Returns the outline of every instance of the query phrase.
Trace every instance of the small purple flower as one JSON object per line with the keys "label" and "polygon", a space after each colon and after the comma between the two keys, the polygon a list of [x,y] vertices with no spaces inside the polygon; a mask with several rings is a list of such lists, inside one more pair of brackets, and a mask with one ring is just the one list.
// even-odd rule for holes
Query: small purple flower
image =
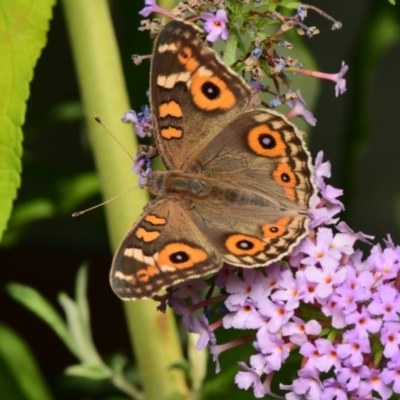
{"label": "small purple flower", "polygon": [[266,88],[265,87],[260,81],[256,80],[255,80],[251,78],[250,81],[250,87],[255,90],[258,91],[260,91]]}
{"label": "small purple flower", "polygon": [[168,11],[162,8],[157,5],[156,0],[145,0],[145,7],[138,13],[144,17],[148,17],[151,13],[158,13],[164,15],[169,18],[174,19],[176,18],[176,16]]}
{"label": "small purple flower", "polygon": [[325,225],[336,224],[339,218],[332,218],[342,210],[341,206],[333,205],[321,206],[321,198],[318,196],[314,196],[311,202],[311,215],[312,219],[310,222],[310,228],[314,228],[321,225]]}
{"label": "small purple flower", "polygon": [[259,334],[260,330],[257,334],[257,341],[255,346],[264,356],[265,363],[264,372],[268,374],[273,371],[276,371],[280,369],[282,364],[289,355],[290,354],[288,345],[286,345],[282,339],[277,335],[265,333],[266,334]]}
{"label": "small purple flower", "polygon": [[334,74],[325,73],[317,71],[311,70],[306,70],[299,68],[292,67],[289,69],[293,72],[305,75],[312,77],[323,79],[330,80],[336,83],[335,88],[335,94],[337,98],[339,94],[343,94],[346,90],[346,80],[342,78],[345,75],[349,68],[343,61],[341,69],[338,73]]}
{"label": "small purple flower", "polygon": [[297,90],[297,98],[285,101],[286,103],[292,110],[286,114],[286,118],[290,119],[298,116],[304,119],[310,126],[315,126],[317,121],[312,112],[306,109],[306,103],[302,97],[300,90]]}
{"label": "small purple flower", "polygon": [[345,390],[345,386],[340,383],[333,378],[329,378],[323,382],[324,389],[322,394],[321,396],[321,400],[348,400],[347,391]]}
{"label": "small purple flower", "polygon": [[256,59],[257,59],[261,56],[262,52],[262,51],[261,47],[256,47],[252,52],[253,57]]}
{"label": "small purple flower", "polygon": [[369,339],[365,337],[361,337],[356,329],[352,329],[354,330],[346,331],[343,335],[344,340],[345,338],[346,343],[339,344],[337,347],[337,353],[339,357],[343,359],[349,357],[350,364],[355,367],[362,365],[364,359],[362,353],[370,353],[371,349]]}
{"label": "small purple flower", "polygon": [[301,345],[307,341],[307,335],[319,335],[322,329],[321,325],[315,320],[311,320],[306,323],[303,322],[300,318],[293,316],[291,320],[294,322],[288,322],[282,329],[282,336],[290,336],[290,341],[295,344]]}
{"label": "small purple flower", "polygon": [[300,350],[300,354],[307,358],[307,361],[304,368],[309,369],[316,369],[316,362],[317,364],[320,356],[320,355],[316,347],[313,343],[309,342],[306,342],[301,345]]}
{"label": "small purple flower", "polygon": [[301,21],[304,21],[305,17],[306,19],[307,13],[307,9],[301,6],[300,6],[297,8],[297,12],[299,17]]}
{"label": "small purple flower", "polygon": [[322,385],[320,381],[318,376],[318,372],[313,368],[303,368],[298,372],[299,379],[294,380],[291,386],[294,393],[301,396],[293,397],[285,397],[288,399],[298,399],[321,400],[322,390]]}
{"label": "small purple flower", "polygon": [[383,327],[381,331],[381,337],[380,335],[381,343],[385,346],[384,351],[385,357],[390,358],[399,350],[400,340],[400,324],[396,322],[385,322]]}
{"label": "small purple flower", "polygon": [[315,361],[314,365],[319,371],[324,372],[328,372],[332,366],[336,366],[334,367],[339,369],[341,360],[338,356],[337,351],[335,347],[332,342],[326,339],[320,338],[315,341],[316,348],[319,354],[319,356]]}
{"label": "small purple flower", "polygon": [[399,321],[400,301],[398,291],[391,286],[386,284],[385,284],[378,287],[377,292],[373,293],[372,298],[372,302],[368,305],[368,309],[371,314],[379,316],[383,314],[383,321]]}
{"label": "small purple flower", "polygon": [[225,303],[227,309],[232,312],[224,316],[223,319],[223,325],[225,329],[231,328],[242,329],[256,329],[260,327],[263,323],[263,319],[256,308],[254,303],[247,301],[242,305],[234,304],[236,305],[231,304],[228,299]]}
{"label": "small purple flower", "polygon": [[344,210],[344,204],[336,198],[343,195],[343,191],[344,190],[335,188],[330,185],[326,185],[325,187],[321,188],[321,193],[323,198],[329,202],[330,204],[334,204],[339,206],[341,210]]}
{"label": "small purple flower", "polygon": [[375,267],[374,269],[378,271],[382,274],[383,279],[391,279],[396,277],[399,271],[400,267],[400,254],[395,249],[387,248],[382,252],[378,252],[374,253],[368,258],[368,262]]}
{"label": "small purple flower", "polygon": [[388,400],[393,391],[386,386],[381,378],[380,374],[381,374],[379,370],[371,370],[371,374],[368,380],[361,380],[357,393],[363,399],[371,394],[372,390],[376,391],[380,395],[382,400]]}
{"label": "small purple flower", "polygon": [[331,176],[331,165],[329,161],[323,161],[323,157],[324,155],[323,151],[319,151],[315,160],[314,171],[314,175],[316,182],[317,187],[321,189],[324,184],[325,186],[323,177],[324,178],[330,178]]}
{"label": "small purple flower", "polygon": [[339,329],[343,328],[347,325],[346,322],[344,313],[342,308],[338,306],[336,302],[332,299],[328,301],[322,306],[321,310],[325,316],[329,316],[333,319],[331,319],[331,323],[334,328]]}
{"label": "small purple flower", "polygon": [[336,75],[334,80],[336,81],[335,92],[337,98],[339,94],[343,94],[346,90],[346,80],[342,78],[345,75],[349,68],[342,60],[342,65],[341,69],[338,74],[334,74]]}
{"label": "small purple flower", "polygon": [[253,387],[253,393],[256,398],[261,398],[265,395],[262,383],[260,377],[262,374],[262,369],[259,373],[254,369],[249,367],[243,362],[239,362],[238,364],[244,371],[238,372],[235,378],[235,382],[239,388],[247,390],[248,388]]}
{"label": "small purple flower", "polygon": [[142,111],[137,114],[134,110],[130,110],[124,113],[123,117],[121,119],[122,122],[126,124],[134,124],[135,128],[135,132],[138,137],[143,138],[150,135],[148,131],[146,133],[145,128],[151,131],[152,125],[152,120],[149,108],[147,105],[141,107]]}
{"label": "small purple flower", "polygon": [[[301,251],[302,252],[309,256],[303,259],[303,264],[310,265],[320,264],[323,269],[328,269],[333,273],[339,266],[339,261],[342,255],[339,250],[332,247],[332,245],[334,238],[332,230],[327,228],[320,228],[317,234],[317,239],[315,244],[308,236],[302,244]],[[323,274],[323,270],[319,269],[318,275]],[[308,280],[311,280],[307,275]],[[322,283],[321,279],[319,282]]]}
{"label": "small purple flower", "polygon": [[205,20],[204,27],[205,30],[208,34],[206,38],[209,42],[214,42],[220,37],[225,41],[228,37],[228,31],[226,25],[228,21],[227,15],[225,10],[219,9],[215,15],[211,13],[205,13],[201,15],[201,18]]}
{"label": "small purple flower", "polygon": [[392,357],[395,362],[391,361],[388,362],[387,367],[388,368],[384,368],[380,376],[383,382],[387,385],[391,384],[393,381],[393,388],[394,392],[399,394],[400,392],[400,362],[399,364],[400,356],[400,351],[397,351]]}
{"label": "small purple flower", "polygon": [[225,287],[226,283],[231,275],[232,275],[236,267],[226,264],[224,264],[222,268],[219,271],[216,278],[215,282],[216,286],[220,288]]}
{"label": "small purple flower", "polygon": [[360,312],[356,311],[350,314],[345,317],[346,321],[348,325],[354,324],[361,338],[362,337],[368,337],[368,332],[376,333],[380,330],[382,323],[382,319],[373,319],[371,315],[365,306],[363,306]]}
{"label": "small purple flower", "polygon": [[287,310],[284,303],[279,301],[273,302],[266,297],[263,301],[258,304],[260,314],[268,319],[268,324],[267,322],[269,332],[274,333],[278,332],[281,329],[282,325],[286,324],[293,314],[293,311]]}
{"label": "small purple flower", "polygon": [[281,277],[279,284],[280,290],[277,290],[271,297],[272,300],[277,301],[282,301],[286,303],[286,310],[293,310],[299,307],[299,300],[300,299],[298,283],[290,270],[286,270],[282,272]]}
{"label": "small purple flower", "polygon": [[351,366],[348,360],[344,360],[344,366],[339,369],[336,374],[337,376],[338,382],[346,384],[346,388],[350,391],[357,389],[359,386],[361,379],[365,379],[370,377],[370,370],[366,365],[362,365],[358,367]]}
{"label": "small purple flower", "polygon": [[202,350],[208,346],[209,344],[214,345],[216,344],[216,338],[214,332],[210,331],[210,327],[207,319],[204,314],[200,314],[198,318],[191,318],[191,323],[190,332],[194,333],[198,333],[200,336],[197,342],[196,349],[198,350]]}
{"label": "small purple flower", "polygon": [[314,303],[314,302],[316,295],[316,290],[317,284],[318,283],[309,281],[306,277],[303,270],[296,272],[296,279],[298,283],[299,289],[299,290],[302,294],[302,300],[306,303]]}
{"label": "small purple flower", "polygon": [[278,98],[274,98],[276,99],[272,99],[270,102],[271,107],[274,108],[278,107],[281,103],[280,99]]}
{"label": "small purple flower", "polygon": [[356,233],[343,221],[342,221],[338,224],[337,225],[337,229],[342,233],[344,233],[353,237],[354,242],[357,240],[370,244],[371,244],[370,240],[374,239],[374,236],[368,235],[363,234],[362,232],[358,232]]}
{"label": "small purple flower", "polygon": [[132,169],[133,172],[140,175],[139,180],[139,186],[142,187],[146,187],[147,181],[147,177],[152,173],[151,164],[151,158],[147,158],[142,154],[138,152],[134,161],[134,163]]}
{"label": "small purple flower", "polygon": [[242,306],[246,300],[248,298],[254,301],[258,301],[264,293],[263,287],[265,278],[262,273],[253,269],[245,269],[243,272],[243,276],[244,280],[240,279],[237,275],[232,274],[228,279],[226,283],[226,289],[230,295],[228,300],[230,304],[234,305],[236,304]]}
{"label": "small purple flower", "polygon": [[198,294],[201,289],[207,288],[207,283],[201,278],[197,279],[192,279],[181,283],[176,286],[177,290],[174,293],[174,297],[183,299],[188,298],[192,298],[193,303],[198,303],[199,301]]}
{"label": "small purple flower", "polygon": [[315,266],[308,266],[305,270],[305,275],[308,280],[313,281],[317,283],[316,292],[319,299],[325,299],[332,294],[334,286],[341,284],[346,278],[347,271],[343,268],[337,270],[337,266],[327,267],[322,269]]}

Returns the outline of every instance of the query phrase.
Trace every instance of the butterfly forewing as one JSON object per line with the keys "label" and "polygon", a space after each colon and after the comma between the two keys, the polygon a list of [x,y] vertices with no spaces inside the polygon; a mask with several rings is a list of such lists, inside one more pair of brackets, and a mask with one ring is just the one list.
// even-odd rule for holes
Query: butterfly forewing
{"label": "butterfly forewing", "polygon": [[151,99],[155,136],[158,148],[165,165],[169,169],[180,169],[190,155],[200,150],[229,123],[249,107],[251,95],[250,90],[241,77],[230,70],[220,61],[212,49],[205,47],[199,37],[201,30],[192,24],[177,20],[169,22],[157,37],[154,47],[151,71]]}

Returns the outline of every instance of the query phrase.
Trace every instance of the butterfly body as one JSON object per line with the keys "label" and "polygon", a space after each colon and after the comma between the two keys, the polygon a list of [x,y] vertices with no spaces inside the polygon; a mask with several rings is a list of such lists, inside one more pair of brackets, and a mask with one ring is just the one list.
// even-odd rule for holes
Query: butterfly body
{"label": "butterfly body", "polygon": [[155,171],[148,176],[147,187],[152,194],[161,197],[173,199],[180,201],[188,208],[196,208],[196,204],[203,202],[216,205],[223,204],[227,206],[232,205],[241,206],[252,205],[260,207],[272,206],[271,201],[247,190],[236,187],[232,184],[226,183],[221,183],[218,179],[198,174],[188,174],[181,171]]}
{"label": "butterfly body", "polygon": [[156,145],[167,171],[153,171],[148,175],[146,185],[157,198],[147,206],[125,237],[115,255],[111,272],[111,285],[118,296],[124,300],[152,297],[161,288],[171,286],[188,279],[205,276],[218,271],[224,262],[243,267],[267,265],[282,258],[307,234],[308,212],[315,191],[309,154],[301,135],[294,126],[281,115],[270,110],[248,110],[251,99],[251,92],[245,81],[221,62],[213,50],[205,47],[199,38],[200,30],[192,24],[176,20],[168,23],[156,39],[151,70],[151,104]]}

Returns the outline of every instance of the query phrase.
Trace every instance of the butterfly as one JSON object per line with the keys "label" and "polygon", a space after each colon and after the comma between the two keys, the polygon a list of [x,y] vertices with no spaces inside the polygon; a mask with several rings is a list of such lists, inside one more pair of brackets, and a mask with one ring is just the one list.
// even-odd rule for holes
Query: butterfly
{"label": "butterfly", "polygon": [[150,74],[150,100],[156,146],[167,171],[152,171],[147,177],[146,186],[157,197],[147,207],[125,236],[115,255],[112,265],[110,279],[113,290],[123,300],[150,298],[163,288],[172,286],[181,282],[215,273],[226,263],[246,268],[265,266],[280,259],[291,251],[307,233],[309,218],[307,214],[315,188],[310,155],[300,133],[284,116],[273,111],[257,109],[249,110],[252,96],[251,90],[244,80],[221,61],[213,50],[205,46],[201,38],[203,31],[194,24],[173,19],[161,31],[155,41]]}

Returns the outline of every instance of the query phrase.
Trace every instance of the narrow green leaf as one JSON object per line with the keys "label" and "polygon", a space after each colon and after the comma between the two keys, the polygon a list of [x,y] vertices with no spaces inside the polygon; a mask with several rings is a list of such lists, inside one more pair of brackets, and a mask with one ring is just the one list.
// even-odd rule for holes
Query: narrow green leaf
{"label": "narrow green leaf", "polygon": [[22,147],[22,132],[21,127],[24,121],[26,108],[26,102],[29,95],[29,83],[32,79],[34,67],[45,43],[54,0],[2,0],[0,11],[0,52],[1,56],[0,71],[0,241],[12,211],[12,203],[15,198],[20,182]]}
{"label": "narrow green leaf", "polygon": [[90,329],[90,318],[89,307],[87,299],[87,293],[88,269],[86,265],[84,265],[79,268],[76,280],[75,288],[75,292],[76,304],[79,310],[86,331],[90,334],[91,330]]}
{"label": "narrow green leaf", "polygon": [[6,289],[11,297],[31,311],[48,324],[50,328],[54,331],[74,355],[78,356],[76,347],[70,338],[66,324],[53,306],[39,293],[34,289],[28,286],[17,283],[11,283],[7,285]]}
{"label": "narrow green leaf", "polygon": [[78,365],[74,365],[67,368],[66,371],[67,374],[91,379],[109,379],[111,376],[111,370],[106,370],[108,369],[103,368],[97,364],[80,364]]}
{"label": "narrow green leaf", "polygon": [[91,332],[86,329],[81,313],[77,305],[69,296],[62,292],[59,296],[59,301],[65,312],[67,320],[68,333],[70,340],[74,343],[75,354],[83,364],[94,364],[103,365],[101,358],[97,352],[92,341]]}
{"label": "narrow green leaf", "polygon": [[0,323],[0,398],[14,400],[51,400],[52,397],[49,391],[38,367],[28,347],[21,337],[15,332],[5,325]]}

